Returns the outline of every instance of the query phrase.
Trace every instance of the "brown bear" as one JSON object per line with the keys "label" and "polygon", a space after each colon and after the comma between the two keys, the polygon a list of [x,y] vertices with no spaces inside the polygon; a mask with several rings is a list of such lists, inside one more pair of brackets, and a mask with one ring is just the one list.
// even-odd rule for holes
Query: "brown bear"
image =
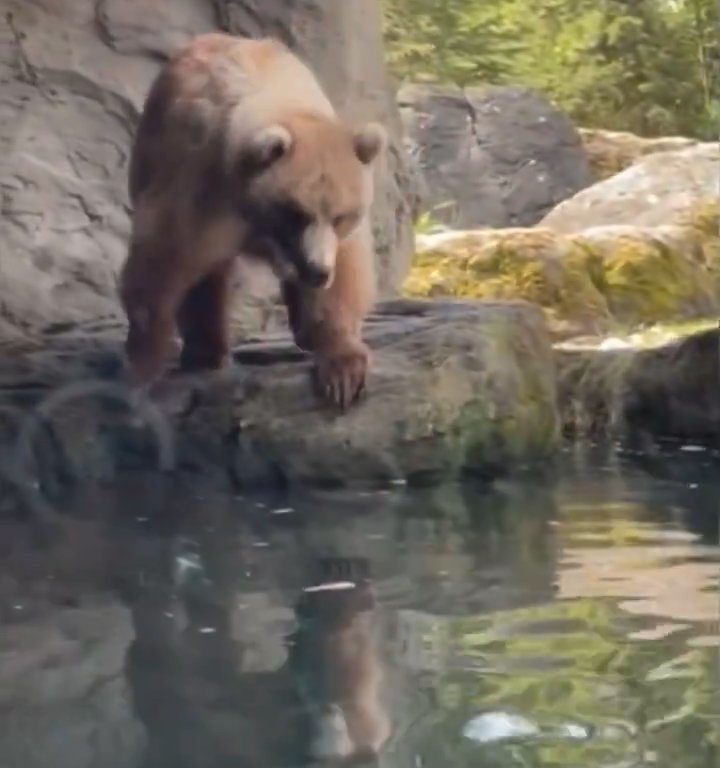
{"label": "brown bear", "polygon": [[370,353],[362,339],[362,324],[375,299],[374,259],[369,214],[372,198],[374,161],[386,145],[385,129],[373,122],[354,129],[340,120],[310,69],[279,41],[242,39],[218,32],[197,36],[164,66],[150,89],[139,124],[130,160],[129,191],[133,212],[129,254],[121,274],[120,293],[129,324],[126,349],[129,372],[135,383],[147,387],[163,375],[178,330],[182,341],[181,366],[185,371],[222,368],[229,358],[228,313],[235,264],[242,259],[244,268],[260,262],[271,267],[280,282],[295,343],[314,354],[316,379],[323,397],[344,408],[356,400],[365,386]]}

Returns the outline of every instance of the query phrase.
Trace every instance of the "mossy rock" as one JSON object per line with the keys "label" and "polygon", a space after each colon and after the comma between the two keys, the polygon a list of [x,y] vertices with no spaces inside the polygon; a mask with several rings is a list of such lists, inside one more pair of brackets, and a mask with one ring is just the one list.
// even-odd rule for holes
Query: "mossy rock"
{"label": "mossy rock", "polygon": [[477,299],[520,299],[537,304],[544,309],[548,320],[555,330],[567,320],[580,324],[584,328],[604,328],[610,320],[606,302],[593,283],[587,265],[590,258],[584,249],[569,238],[556,236],[552,232],[533,229],[510,229],[506,230],[484,230],[418,239],[421,247],[404,288],[408,295],[418,297],[448,296]]}
{"label": "mossy rock", "polygon": [[[520,302],[447,302],[395,300],[377,305],[365,328],[364,336],[374,355],[365,395],[344,413],[318,399],[311,377],[312,360],[286,336],[275,335],[240,344],[234,351],[236,365],[214,375],[171,375],[153,390],[148,420],[128,419],[128,411],[112,400],[66,389],[68,385],[93,379],[105,395],[104,377],[111,395],[131,395],[114,377],[122,363],[118,336],[55,334],[42,349],[12,355],[0,369],[1,407],[10,414],[9,429],[22,422],[26,410],[44,402],[43,432],[33,444],[38,449],[38,475],[44,489],[63,489],[66,482],[109,481],[124,471],[154,466],[159,446],[162,458],[193,477],[202,475],[205,486],[223,494],[250,486],[263,489],[382,485],[452,481],[468,473],[488,480],[533,465],[545,466],[558,448],[559,429],[554,352],[539,308]],[[0,498],[13,492],[0,478]]]}
{"label": "mossy rock", "polygon": [[719,305],[720,293],[694,233],[678,226],[651,228],[613,227],[592,229],[571,238],[591,255],[595,284],[606,300],[608,309],[613,318],[625,327],[693,317],[702,317],[717,312]]}
{"label": "mossy rock", "polygon": [[410,296],[485,299],[520,299],[541,305],[556,336],[576,332],[595,333],[665,321],[710,316],[720,311],[720,241],[717,228],[720,206],[717,201],[701,201],[677,224],[662,227],[598,226],[576,234],[564,234],[538,228],[455,232],[417,238],[419,250],[403,291]]}

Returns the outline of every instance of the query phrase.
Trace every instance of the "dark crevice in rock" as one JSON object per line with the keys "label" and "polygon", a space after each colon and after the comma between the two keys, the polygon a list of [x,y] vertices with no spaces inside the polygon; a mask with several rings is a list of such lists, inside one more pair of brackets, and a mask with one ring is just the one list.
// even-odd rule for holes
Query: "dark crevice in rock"
{"label": "dark crevice in rock", "polygon": [[118,52],[116,48],[114,38],[110,32],[108,22],[106,10],[107,0],[96,0],[94,8],[94,26],[98,37],[107,47],[116,52]]}
{"label": "dark crevice in rock", "polygon": [[19,80],[35,87],[40,87],[40,78],[37,71],[29,59],[24,49],[23,42],[25,35],[16,26],[14,20],[14,16],[12,12],[7,12],[6,17],[7,25],[11,32],[15,47],[17,64],[19,72]]}

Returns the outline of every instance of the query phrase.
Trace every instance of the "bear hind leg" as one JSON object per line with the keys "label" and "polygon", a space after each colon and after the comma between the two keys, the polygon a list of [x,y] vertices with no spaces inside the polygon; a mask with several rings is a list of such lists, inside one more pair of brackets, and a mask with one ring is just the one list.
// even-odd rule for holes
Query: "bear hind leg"
{"label": "bear hind leg", "polygon": [[183,283],[168,270],[148,270],[148,261],[139,248],[133,248],[122,274],[122,303],[128,319],[128,332],[125,344],[128,372],[133,383],[140,386],[150,386],[162,376],[173,351],[176,328],[175,316],[182,295]]}
{"label": "bear hind leg", "polygon": [[217,267],[192,287],[185,296],[180,306],[178,314],[178,323],[183,345],[181,354],[180,365],[183,371],[190,372],[221,369],[228,364],[230,352],[229,323],[229,307],[231,292],[232,260]]}

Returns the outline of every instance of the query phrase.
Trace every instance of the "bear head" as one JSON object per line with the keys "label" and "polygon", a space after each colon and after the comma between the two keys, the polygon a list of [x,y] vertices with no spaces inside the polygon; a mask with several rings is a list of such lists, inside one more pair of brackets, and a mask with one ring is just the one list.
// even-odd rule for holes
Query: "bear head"
{"label": "bear head", "polygon": [[331,285],[339,245],[354,234],[367,219],[373,196],[372,165],[386,144],[386,134],[381,126],[371,123],[354,130],[334,118],[305,113],[252,131],[235,147],[229,166],[235,179],[233,204],[242,216],[245,229],[243,250],[268,262],[280,279],[319,288]]}

